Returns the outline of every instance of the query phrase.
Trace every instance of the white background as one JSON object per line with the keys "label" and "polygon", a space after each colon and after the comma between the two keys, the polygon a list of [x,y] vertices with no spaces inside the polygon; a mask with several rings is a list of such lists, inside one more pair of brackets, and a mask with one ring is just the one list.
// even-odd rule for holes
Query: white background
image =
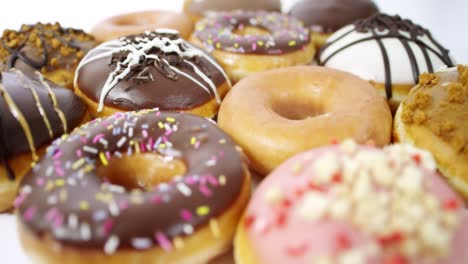
{"label": "white background", "polygon": [[[109,16],[130,11],[136,11],[153,9],[172,10],[180,10],[182,6],[182,0],[96,0],[92,1],[86,0],[77,1],[27,0],[4,0],[1,5],[0,24],[0,32],[7,28],[18,29],[21,24],[30,24],[38,21],[45,22],[60,21],[64,26],[90,30],[94,24]],[[437,40],[451,50],[453,56],[458,63],[468,63],[468,20],[467,16],[468,6],[468,0],[376,0],[382,12],[390,14],[399,14],[403,17],[409,18],[425,27],[430,29]],[[21,251],[16,235],[13,216],[0,214],[0,263],[9,263],[19,264],[28,263]],[[288,10],[295,0],[285,0],[285,10]],[[236,0],[223,0],[227,2]]]}

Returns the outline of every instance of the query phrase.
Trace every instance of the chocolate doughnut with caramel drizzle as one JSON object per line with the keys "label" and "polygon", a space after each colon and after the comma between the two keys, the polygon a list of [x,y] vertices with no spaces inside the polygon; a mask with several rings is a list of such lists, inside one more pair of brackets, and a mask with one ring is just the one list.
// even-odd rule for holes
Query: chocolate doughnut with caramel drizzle
{"label": "chocolate doughnut with caramel drizzle", "polygon": [[11,69],[0,74],[0,212],[11,207],[18,183],[24,175],[40,157],[46,145],[56,138],[66,133],[83,122],[87,117],[86,106],[80,99],[70,91],[47,80],[38,72],[32,75],[26,74],[16,69]]}

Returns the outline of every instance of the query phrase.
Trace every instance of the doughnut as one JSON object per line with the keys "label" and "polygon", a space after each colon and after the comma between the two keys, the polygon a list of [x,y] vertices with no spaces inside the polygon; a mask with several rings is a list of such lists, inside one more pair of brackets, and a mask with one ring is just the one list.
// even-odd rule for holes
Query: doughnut
{"label": "doughnut", "polygon": [[332,34],[343,27],[356,21],[356,20],[368,18],[379,12],[377,5],[371,0],[329,0],[325,1],[315,0],[302,0],[293,5],[293,6],[289,12],[290,15],[304,22],[304,23],[311,31],[312,39],[317,47],[318,48],[322,47],[326,42],[327,38]]}
{"label": "doughnut", "polygon": [[394,129],[394,137],[396,141],[413,144],[417,147],[430,151],[437,161],[438,169],[459,192],[468,200],[468,84],[468,66],[457,65],[458,67],[449,68],[439,71],[434,74],[424,73],[420,76],[418,85],[412,89],[407,98],[401,103],[395,116]]}
{"label": "doughnut", "polygon": [[248,157],[253,169],[262,175],[266,175],[287,159],[300,152],[325,145],[333,141],[353,138],[362,144],[370,141],[379,146],[387,145],[391,140],[392,122],[392,117],[388,106],[385,101],[370,84],[359,78],[344,72],[317,66],[297,66],[279,69],[253,75],[239,82],[226,97],[221,106],[218,118],[218,124],[225,131],[242,147]]}
{"label": "doughnut", "polygon": [[212,12],[221,11],[244,10],[248,10],[252,11],[259,10],[274,12],[281,12],[281,0],[257,0],[253,1],[247,0],[225,1],[221,0],[185,0],[184,2],[183,11],[191,15],[194,21],[198,20]]}
{"label": "doughnut", "polygon": [[75,79],[75,92],[84,99],[92,116],[97,117],[104,117],[120,111],[135,111],[145,109],[157,108],[164,110],[187,112],[210,118],[216,115],[221,101],[231,86],[229,79],[223,69],[205,52],[193,46],[180,37],[176,31],[167,29],[159,29],[141,34],[124,37],[120,39],[103,43],[88,53],[81,62],[78,67]]}
{"label": "doughnut", "polygon": [[428,30],[424,28],[398,16],[391,16],[384,14],[379,14],[366,19],[360,20],[341,29],[331,36],[319,54],[319,65],[330,67],[350,72],[372,83],[388,100],[392,111],[396,111],[400,103],[407,95],[410,89],[417,83],[420,73],[433,71],[446,66],[452,67],[453,63],[448,51],[436,41]]}
{"label": "doughnut", "polygon": [[234,142],[213,123],[204,118],[189,114],[151,110],[143,110],[139,112],[123,112],[104,119],[98,119],[78,129],[67,137],[55,141],[33,171],[24,177],[16,203],[19,231],[22,245],[33,260],[39,263],[203,263],[229,249],[238,222],[250,196],[250,175]]}
{"label": "doughnut", "polygon": [[191,40],[195,44],[206,49],[219,61],[233,82],[237,82],[241,79],[251,74],[271,69],[290,66],[307,64],[311,62],[315,54],[315,48],[310,39],[308,30],[297,20],[280,13],[260,11],[241,11],[237,11],[216,13],[198,22]]}
{"label": "doughnut", "polygon": [[0,72],[10,68],[16,68],[26,73],[33,73],[38,70],[48,79],[61,86],[73,89],[73,79],[75,74],[75,70],[79,62],[88,51],[96,45],[93,37],[81,30],[69,28],[63,28],[59,23],[49,24],[36,23],[32,25],[22,25],[19,31],[11,30],[5,30],[0,40]]}
{"label": "doughnut", "polygon": [[100,22],[93,27],[92,34],[96,37],[97,41],[102,42],[113,40],[125,36],[143,33],[148,30],[153,30],[157,28],[165,28],[177,30],[183,38],[188,38],[192,32],[193,24],[190,18],[186,15],[174,12],[166,11],[145,11],[141,12],[135,12],[118,15],[108,18]]}
{"label": "doughnut", "polygon": [[68,89],[59,86],[47,80],[39,73],[29,76],[16,69],[10,69],[0,73],[0,212],[10,209],[16,196],[19,182],[35,162],[43,155],[45,147],[54,139],[70,131],[75,127],[87,120],[86,105]]}
{"label": "doughnut", "polygon": [[346,140],[340,145],[330,146],[302,153],[290,159],[279,167],[265,179],[254,193],[236,233],[235,242],[235,253],[236,263],[249,264],[303,263],[390,264],[420,263],[459,264],[468,259],[466,248],[468,241],[468,214],[461,199],[438,175],[434,161],[430,153],[405,145],[394,145],[381,149],[357,145],[353,140]]}

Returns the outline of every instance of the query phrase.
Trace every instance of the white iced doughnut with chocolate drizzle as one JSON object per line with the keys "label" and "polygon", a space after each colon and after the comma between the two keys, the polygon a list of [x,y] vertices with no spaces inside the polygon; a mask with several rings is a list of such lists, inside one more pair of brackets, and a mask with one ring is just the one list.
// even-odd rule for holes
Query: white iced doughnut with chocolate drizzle
{"label": "white iced doughnut with chocolate drizzle", "polygon": [[12,206],[19,182],[32,166],[42,155],[46,146],[54,139],[69,132],[82,123],[87,120],[86,105],[68,89],[58,86],[47,80],[39,73],[27,76],[17,69],[11,69],[0,73],[0,212],[7,210]]}
{"label": "white iced doughnut with chocolate drizzle", "polygon": [[406,96],[411,88],[418,82],[419,75],[424,72],[433,72],[445,66],[453,66],[453,61],[449,55],[449,51],[436,41],[428,30],[424,28],[398,16],[391,16],[384,14],[379,14],[366,19],[360,20],[341,29],[331,36],[321,51],[318,64],[350,72],[369,81],[386,96],[393,111]]}
{"label": "white iced doughnut with chocolate drizzle", "polygon": [[107,116],[119,111],[127,111],[156,108],[164,110],[187,112],[206,117],[212,117],[216,115],[221,100],[231,87],[229,80],[221,67],[205,52],[193,46],[180,37],[177,31],[166,29],[157,29],[157,30],[141,34],[124,37],[117,40],[106,42],[97,47],[85,56],[78,67],[75,80],[75,89],[77,94],[83,98],[88,105],[91,115],[95,117]]}

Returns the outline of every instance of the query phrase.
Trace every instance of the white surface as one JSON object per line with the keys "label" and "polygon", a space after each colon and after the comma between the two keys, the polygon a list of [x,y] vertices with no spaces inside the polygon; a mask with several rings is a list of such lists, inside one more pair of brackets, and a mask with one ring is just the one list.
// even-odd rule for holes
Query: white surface
{"label": "white surface", "polygon": [[[88,30],[96,23],[108,16],[125,12],[151,9],[180,10],[182,5],[182,0],[97,0],[91,1],[87,0],[75,1],[27,0],[6,0],[2,2],[0,21],[0,32],[7,28],[16,29],[22,24],[34,23],[38,21],[47,22],[60,21],[64,26],[81,28]],[[411,18],[416,23],[430,29],[437,40],[450,49],[454,58],[460,63],[468,63],[468,52],[467,47],[468,37],[465,26],[467,25],[465,12],[468,8],[468,0],[462,0],[375,0],[383,12],[391,14],[399,14],[403,17]],[[16,234],[16,229],[13,216],[8,215],[0,215],[0,252],[1,258],[0,263],[24,264],[28,263],[21,250]],[[286,10],[296,0],[286,0]]]}

